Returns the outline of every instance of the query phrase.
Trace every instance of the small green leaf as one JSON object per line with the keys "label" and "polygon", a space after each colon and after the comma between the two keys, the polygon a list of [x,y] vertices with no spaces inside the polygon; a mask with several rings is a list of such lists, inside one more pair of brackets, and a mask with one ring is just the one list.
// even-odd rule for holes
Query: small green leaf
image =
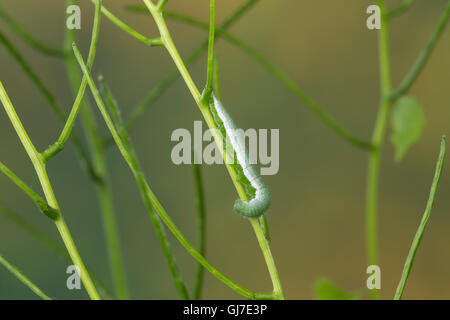
{"label": "small green leaf", "polygon": [[394,106],[391,117],[392,130],[391,141],[395,148],[395,161],[397,162],[401,161],[403,157],[410,147],[420,139],[421,133],[425,125],[425,120],[424,113],[420,104],[415,98],[409,96],[405,96],[400,98]]}
{"label": "small green leaf", "polygon": [[351,293],[347,293],[342,290],[336,286],[327,279],[318,279],[314,285],[315,297],[318,300],[355,300],[358,298],[356,294]]}

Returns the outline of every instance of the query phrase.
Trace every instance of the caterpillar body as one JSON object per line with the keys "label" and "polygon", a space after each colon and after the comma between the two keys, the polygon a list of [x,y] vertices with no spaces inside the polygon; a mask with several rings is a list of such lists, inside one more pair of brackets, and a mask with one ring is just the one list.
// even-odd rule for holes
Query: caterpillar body
{"label": "caterpillar body", "polygon": [[262,180],[255,167],[250,163],[248,154],[243,137],[236,133],[236,127],[232,119],[218,98],[213,94],[209,104],[211,112],[218,128],[222,136],[223,141],[229,141],[234,151],[234,160],[232,166],[238,174],[237,180],[245,186],[247,193],[253,198],[247,202],[240,199],[236,200],[234,206],[234,210],[241,215],[247,218],[257,218],[261,216],[266,212],[270,205],[271,199],[269,190]]}

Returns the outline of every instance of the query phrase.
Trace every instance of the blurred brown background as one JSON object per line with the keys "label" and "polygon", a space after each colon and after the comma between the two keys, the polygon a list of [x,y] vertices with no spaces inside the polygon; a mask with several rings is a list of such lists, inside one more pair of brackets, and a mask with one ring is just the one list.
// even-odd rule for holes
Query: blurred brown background
{"label": "blurred brown background", "polygon": [[[276,79],[243,53],[223,40],[218,40],[216,50],[221,62],[222,92],[226,104],[239,127],[280,128],[280,172],[265,179],[273,195],[273,204],[267,215],[272,235],[272,248],[287,297],[291,299],[309,299],[313,297],[313,284],[318,277],[326,276],[345,290],[364,292],[366,278],[365,227],[365,193],[367,154],[338,137],[326,127]],[[366,29],[366,7],[376,1],[348,0],[344,2],[329,0],[263,0],[231,29],[232,33],[247,41],[289,74],[305,91],[340,122],[360,136],[370,138],[378,105],[379,89],[376,32]],[[383,298],[392,298],[412,239],[425,208],[442,134],[449,134],[450,104],[450,30],[446,30],[430,61],[411,92],[424,106],[427,125],[422,138],[410,151],[401,164],[394,164],[392,145],[387,140],[382,165],[379,208],[379,243]],[[200,120],[201,116],[184,83],[178,80],[140,120],[132,136],[150,185],[175,221],[192,243],[196,241],[193,178],[190,166],[174,166],[170,160],[170,133],[177,128],[192,129],[194,120]],[[112,147],[108,154],[126,270],[132,299],[168,299],[177,297],[165,260],[131,174],[116,148]],[[271,288],[269,276],[250,224],[233,212],[232,207],[237,196],[225,169],[220,166],[205,166],[204,171],[207,202],[207,258],[224,273],[248,288],[265,292]],[[164,48],[149,48],[133,39],[103,18],[94,75],[104,74],[125,114],[174,66]],[[83,258],[92,270],[112,289],[98,205],[93,186],[80,168],[74,150],[71,146],[50,163],[49,172],[64,214]],[[447,161],[434,210],[405,291],[405,298],[450,299],[450,211],[450,170]],[[84,291],[72,292],[65,288],[65,264],[9,221],[0,216],[0,251],[50,295],[59,298],[86,298]],[[57,138],[60,127],[41,95],[4,48],[0,46],[0,77],[33,141],[41,150]],[[445,0],[419,1],[411,10],[391,23],[391,41],[393,84],[398,84],[424,47],[445,5]],[[47,43],[62,45],[66,2],[53,0],[1,0],[1,6],[28,30]],[[11,38],[68,112],[72,101],[63,63],[33,51],[0,20],[0,29]],[[0,114],[0,159],[37,190],[39,186],[30,162],[3,110]],[[57,232],[53,225],[39,213],[31,201],[4,176],[0,176],[0,199],[56,238]],[[157,36],[154,22],[149,16],[130,13],[123,9],[126,4],[140,4],[140,1],[105,0],[104,5],[133,27],[148,36]],[[181,53],[184,57],[206,37],[206,32],[169,20],[169,27]],[[0,267],[0,299],[36,298],[31,292]],[[208,20],[208,0],[170,0],[167,8]],[[170,237],[183,276],[192,288],[196,264],[174,238]],[[90,39],[93,5],[85,0],[80,2],[82,9],[82,27],[78,41],[85,55]],[[206,275],[204,299],[239,298],[235,293],[211,276]],[[217,1],[217,20],[221,21],[240,5],[244,0]],[[199,88],[204,84],[206,61],[206,55],[190,69]],[[388,0],[391,7],[400,2]]]}

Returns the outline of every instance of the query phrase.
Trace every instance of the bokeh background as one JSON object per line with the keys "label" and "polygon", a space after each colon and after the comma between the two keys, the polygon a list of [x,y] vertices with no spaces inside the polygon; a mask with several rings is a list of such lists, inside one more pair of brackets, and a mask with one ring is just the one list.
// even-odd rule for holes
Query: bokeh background
{"label": "bokeh background", "polygon": [[[287,297],[291,299],[313,299],[313,286],[318,277],[326,277],[345,290],[364,293],[366,277],[365,226],[365,187],[368,155],[337,136],[326,127],[276,79],[245,54],[223,40],[218,40],[216,50],[220,60],[223,99],[240,128],[280,128],[280,170],[277,175],[264,177],[273,195],[273,204],[267,215],[272,237],[272,248]],[[341,123],[362,137],[370,138],[379,101],[379,87],[376,31],[366,29],[366,7],[376,1],[347,0],[343,2],[330,0],[262,0],[230,30],[268,57]],[[399,165],[394,163],[392,146],[387,139],[382,164],[379,206],[379,243],[383,298],[392,298],[402,271],[404,260],[426,204],[442,134],[449,134],[450,104],[450,33],[447,29],[411,93],[423,104],[427,124],[422,138]],[[184,83],[178,80],[139,121],[133,133],[133,140],[151,186],[177,224],[192,242],[197,241],[192,168],[186,165],[174,166],[170,159],[172,131],[177,128],[192,129],[194,120],[200,120],[201,116]],[[131,296],[136,299],[173,299],[177,295],[151,223],[131,174],[116,147],[111,147],[108,153],[116,211]],[[224,273],[245,286],[258,291],[268,291],[271,287],[269,276],[250,224],[231,210],[237,194],[223,166],[203,166],[207,203],[207,258]],[[100,214],[94,186],[80,168],[73,148],[69,147],[49,164],[49,173],[65,217],[83,258],[93,272],[112,290]],[[102,24],[98,52],[93,73],[104,75],[126,115],[137,102],[174,66],[164,48],[150,48],[132,39],[105,19]],[[405,291],[405,298],[450,299],[450,196],[450,175],[447,161],[434,210]],[[68,299],[86,298],[84,291],[68,291],[65,286],[67,264],[0,214],[0,251],[53,297]],[[30,136],[41,151],[58,137],[60,126],[41,95],[4,48],[0,46],[0,76]],[[391,23],[391,41],[393,84],[398,84],[426,43],[445,5],[445,0],[420,1],[407,13]],[[62,45],[65,17],[65,1],[3,0],[0,5],[28,30],[47,43]],[[33,51],[0,20],[0,27],[25,56],[68,112],[72,101],[63,63]],[[0,114],[0,159],[35,189],[40,190],[33,168],[3,110]],[[0,176],[0,200],[58,240],[58,235],[52,223],[40,214],[31,201],[4,176]],[[149,36],[158,35],[151,17],[125,11],[123,6],[141,1],[105,0],[104,5],[136,29]],[[184,57],[205,38],[206,32],[169,20],[169,27],[179,49]],[[35,298],[33,294],[6,271],[0,267],[0,299]],[[208,20],[208,0],[170,0],[167,8]],[[183,276],[192,289],[196,263],[174,239],[170,237]],[[78,41],[85,55],[89,44],[93,12],[91,1],[79,1],[82,8],[82,26]],[[207,273],[203,297],[213,299],[240,298],[232,291]],[[240,5],[244,0],[217,1],[217,20],[221,21]],[[190,69],[198,87],[205,81],[206,55]],[[102,132],[108,133],[96,110]],[[390,8],[400,2],[388,0]]]}

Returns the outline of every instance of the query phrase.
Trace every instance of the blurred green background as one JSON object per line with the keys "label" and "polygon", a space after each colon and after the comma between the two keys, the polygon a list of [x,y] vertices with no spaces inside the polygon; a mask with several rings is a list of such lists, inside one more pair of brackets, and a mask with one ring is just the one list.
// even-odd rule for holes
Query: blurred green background
{"label": "blurred green background", "polygon": [[[354,147],[334,134],[270,74],[238,49],[219,39],[216,49],[220,60],[223,100],[240,128],[280,128],[280,170],[277,175],[264,177],[273,195],[273,204],[267,215],[272,237],[272,248],[287,298],[308,299],[313,298],[313,284],[317,278],[326,276],[345,290],[364,292],[366,279],[365,228],[365,193],[367,153]],[[362,137],[370,138],[379,101],[377,42],[376,32],[366,29],[366,7],[376,1],[347,0],[343,2],[331,0],[262,0],[231,29],[232,33],[247,41],[284,70],[314,99],[342,124]],[[395,164],[392,145],[387,141],[382,163],[379,206],[379,243],[383,298],[392,298],[402,271],[404,260],[426,204],[442,134],[449,134],[450,104],[450,33],[447,29],[430,60],[411,92],[424,106],[427,125],[422,138],[410,151],[401,164]],[[177,224],[192,242],[196,242],[196,219],[192,171],[190,165],[174,166],[170,159],[172,131],[177,128],[192,129],[194,120],[200,120],[201,116],[184,83],[178,80],[138,122],[133,139],[150,185]],[[131,297],[137,299],[169,299],[178,297],[153,228],[131,174],[115,147],[108,152],[116,210]],[[207,203],[207,258],[222,271],[236,281],[253,290],[268,291],[272,286],[251,225],[232,210],[236,193],[223,166],[203,166]],[[164,48],[149,48],[133,39],[103,18],[94,75],[104,74],[125,114],[174,66]],[[74,150],[71,146],[47,166],[61,207],[82,256],[90,269],[112,288],[100,215],[94,186],[80,168]],[[404,298],[450,299],[450,211],[450,179],[447,161],[434,210],[405,291]],[[67,264],[0,215],[0,251],[54,298],[87,298],[83,290],[70,292],[65,286]],[[34,143],[41,150],[54,141],[59,133],[59,125],[41,95],[4,48],[0,46],[0,77]],[[420,1],[407,13],[391,23],[391,41],[393,84],[398,84],[424,47],[445,5],[445,0]],[[46,0],[1,1],[2,7],[28,30],[47,43],[62,45],[66,1]],[[0,20],[0,29],[14,42],[69,113],[72,100],[63,62],[34,52]],[[3,110],[0,114],[0,159],[35,189],[40,190],[33,168]],[[40,214],[31,201],[4,176],[0,176],[0,199],[57,239],[58,235],[52,223]],[[104,5],[136,29],[149,36],[157,36],[153,20],[145,15],[137,15],[123,10],[125,4],[140,4],[140,1],[105,0]],[[184,57],[205,38],[206,32],[169,20],[169,27],[181,53]],[[6,271],[0,267],[0,299],[35,298],[33,294]],[[167,8],[208,20],[208,7],[206,0],[170,0]],[[192,289],[196,263],[174,239],[170,237],[183,276]],[[82,26],[78,41],[85,55],[89,44],[93,13],[91,1],[79,1],[82,8]],[[240,298],[232,291],[207,273],[203,298],[213,299]],[[221,21],[240,5],[244,0],[217,1],[217,20]],[[199,88],[204,84],[206,60],[206,55],[190,69]],[[103,133],[108,133],[96,110]],[[388,0],[391,7],[400,2]]]}

